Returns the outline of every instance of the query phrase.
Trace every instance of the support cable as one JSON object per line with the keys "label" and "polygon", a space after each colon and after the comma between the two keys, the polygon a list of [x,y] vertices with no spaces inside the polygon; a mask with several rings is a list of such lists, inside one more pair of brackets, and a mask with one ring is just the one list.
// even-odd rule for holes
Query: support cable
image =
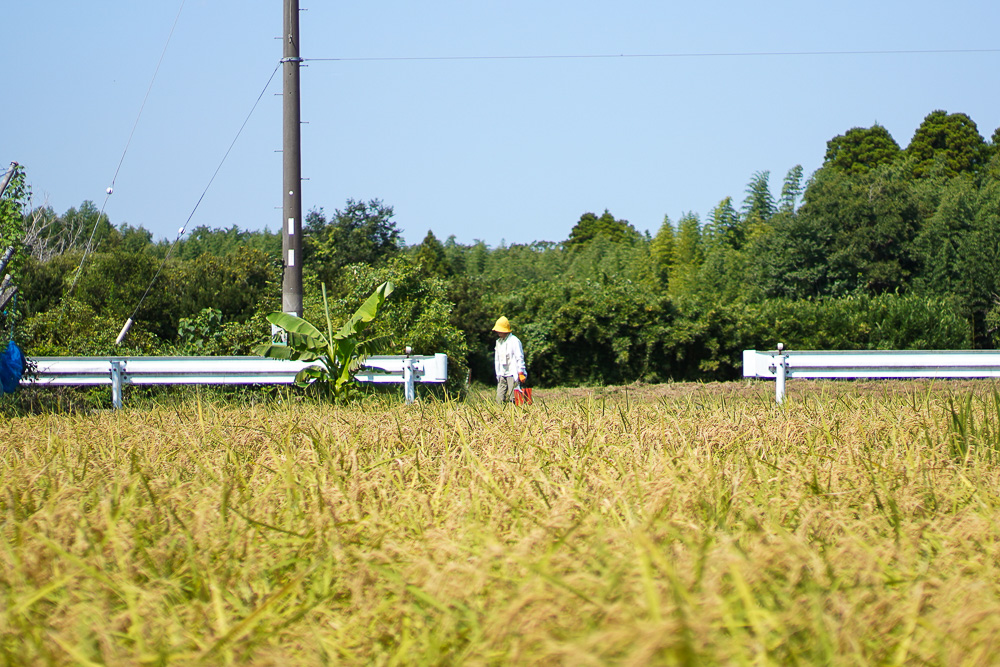
{"label": "support cable", "polygon": [[116,345],[120,345],[131,327],[138,312],[177,245],[185,233],[187,227],[236,143],[274,78],[282,64],[280,61],[275,67],[225,153],[183,225],[179,229],[177,235],[165,254],[158,268],[132,313],[123,326],[116,340]]}
{"label": "support cable", "polygon": [[105,208],[113,191],[116,180],[128,151],[153,86],[184,7],[185,0],[181,0],[180,6],[174,20],[144,97],[110,184],[106,191],[106,195],[99,214],[96,220],[71,286],[67,295],[72,294],[82,273],[84,264],[91,250],[96,232],[104,215]]}

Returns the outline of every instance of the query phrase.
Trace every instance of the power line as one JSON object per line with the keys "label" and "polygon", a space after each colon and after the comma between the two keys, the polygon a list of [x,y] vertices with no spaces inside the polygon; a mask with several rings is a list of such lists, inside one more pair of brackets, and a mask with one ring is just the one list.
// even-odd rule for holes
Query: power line
{"label": "power line", "polygon": [[830,56],[875,55],[920,55],[1000,53],[1000,49],[919,49],[901,50],[848,50],[826,51],[774,51],[752,52],[685,52],[642,54],[561,54],[493,55],[477,56],[467,55],[445,56],[393,56],[302,58],[306,62],[383,62],[406,61],[469,61],[500,60],[561,60],[584,59],[652,59],[675,58],[729,58],[774,57]]}

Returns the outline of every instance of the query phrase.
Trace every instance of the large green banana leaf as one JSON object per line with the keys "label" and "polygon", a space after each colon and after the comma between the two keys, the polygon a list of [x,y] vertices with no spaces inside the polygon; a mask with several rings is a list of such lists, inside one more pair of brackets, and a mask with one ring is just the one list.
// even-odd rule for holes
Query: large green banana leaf
{"label": "large green banana leaf", "polygon": [[320,353],[297,349],[289,345],[273,343],[264,343],[254,347],[253,352],[260,356],[277,359],[297,361],[313,361],[322,357]]}
{"label": "large green banana leaf", "polygon": [[274,312],[267,315],[266,319],[271,323],[281,328],[290,334],[289,344],[300,349],[306,349],[316,352],[324,352],[329,343],[319,329],[304,319],[297,316],[282,312]]}
{"label": "large green banana leaf", "polygon": [[394,285],[389,280],[380,285],[376,289],[362,305],[347,321],[333,337],[338,340],[347,339],[364,330],[377,314],[380,307],[394,290]]}

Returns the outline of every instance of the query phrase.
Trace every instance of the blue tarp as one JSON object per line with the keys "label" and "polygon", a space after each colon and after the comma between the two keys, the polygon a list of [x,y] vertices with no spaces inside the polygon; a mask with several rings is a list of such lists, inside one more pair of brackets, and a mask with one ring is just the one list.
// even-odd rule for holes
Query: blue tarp
{"label": "blue tarp", "polygon": [[0,393],[14,393],[18,388],[19,382],[26,368],[26,363],[22,352],[15,342],[11,340],[4,351],[0,355]]}

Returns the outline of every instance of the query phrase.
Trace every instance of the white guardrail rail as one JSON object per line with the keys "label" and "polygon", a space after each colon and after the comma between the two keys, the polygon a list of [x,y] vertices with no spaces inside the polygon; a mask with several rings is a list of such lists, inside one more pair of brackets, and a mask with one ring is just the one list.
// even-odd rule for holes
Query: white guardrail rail
{"label": "white guardrail rail", "polygon": [[[21,380],[21,386],[64,386],[111,385],[114,408],[122,408],[124,385],[190,384],[230,385],[291,384],[299,371],[318,362],[287,361],[260,357],[32,357],[35,367],[34,375]],[[383,383],[403,383],[406,401],[411,404],[415,399],[415,382],[444,383],[447,379],[448,355],[439,353],[431,356],[394,355],[368,357],[363,370],[354,375],[359,382]]]}
{"label": "white guardrail rail", "polygon": [[743,350],[743,377],[776,380],[776,401],[781,404],[785,397],[785,382],[787,378],[827,379],[926,378],[981,378],[1000,377],[1000,351],[921,350],[891,351],[785,351],[780,344],[775,351]]}

